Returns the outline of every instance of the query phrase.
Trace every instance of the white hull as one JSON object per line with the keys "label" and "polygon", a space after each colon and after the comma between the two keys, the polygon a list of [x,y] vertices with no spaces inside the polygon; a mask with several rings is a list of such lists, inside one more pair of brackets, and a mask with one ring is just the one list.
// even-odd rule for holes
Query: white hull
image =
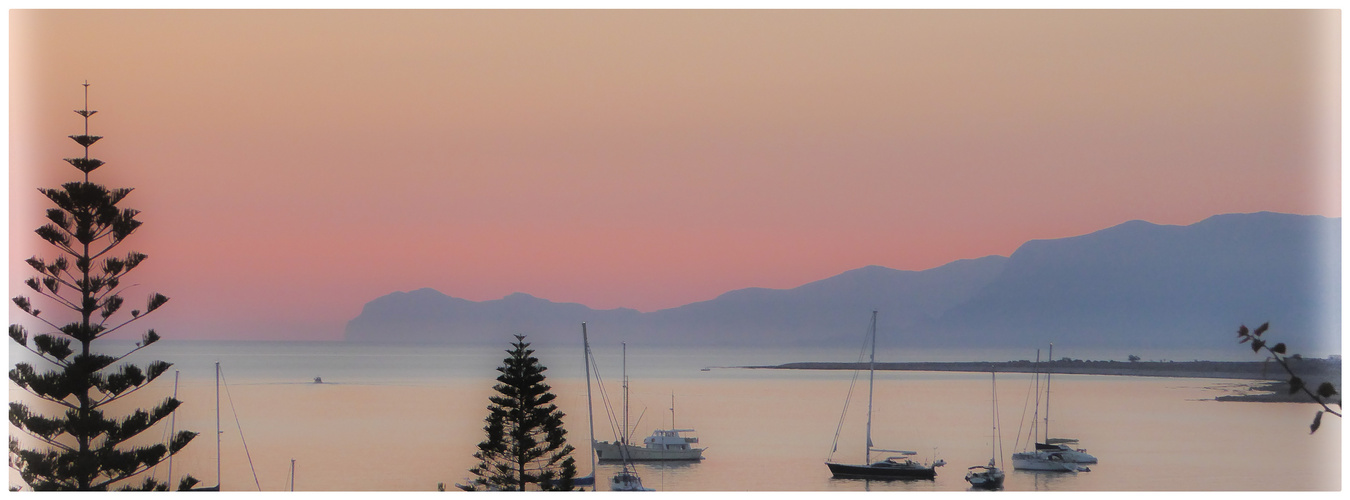
{"label": "white hull", "polygon": [[1052,453],[1059,454],[1063,461],[1078,464],[1097,464],[1098,462],[1095,456],[1089,454],[1082,450],[1075,450],[1063,445],[1051,445],[1051,448],[1041,448],[1043,445],[1038,444],[1038,453]]}
{"label": "white hull", "polygon": [[672,449],[668,450],[647,448],[610,442],[595,442],[594,447],[597,457],[602,461],[619,461],[623,460],[634,461],[694,461],[703,459],[702,453],[705,448]]}
{"label": "white hull", "polygon": [[1076,472],[1080,469],[1077,464],[1066,460],[1061,454],[1057,453],[1030,452],[1014,453],[1012,459],[1015,470],[1049,471],[1066,472]]}

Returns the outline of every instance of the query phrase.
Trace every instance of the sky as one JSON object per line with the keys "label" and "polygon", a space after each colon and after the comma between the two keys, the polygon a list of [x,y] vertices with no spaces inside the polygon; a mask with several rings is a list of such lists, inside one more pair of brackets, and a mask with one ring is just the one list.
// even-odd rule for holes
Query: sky
{"label": "sky", "polygon": [[142,227],[122,246],[151,256],[129,279],[128,301],[159,291],[173,300],[145,321],[167,339],[336,340],[364,303],[383,295],[427,287],[475,302],[521,292],[558,302],[652,311],[704,300],[744,287],[790,288],[869,265],[920,271],[960,259],[1010,254],[1026,240],[1078,236],[1138,218],[1160,224],[1190,224],[1218,214],[1265,211],[1341,216],[1340,14],[1335,11],[940,11],[532,11],[318,11],[10,10],[9,21],[8,279],[11,295],[24,293],[28,256],[56,256],[34,233],[49,203],[36,191],[78,178],[62,159],[83,153],[67,136],[83,132],[84,82],[89,86],[90,134],[105,136],[90,152],[107,163],[91,180],[135,190],[124,205],[141,210]]}

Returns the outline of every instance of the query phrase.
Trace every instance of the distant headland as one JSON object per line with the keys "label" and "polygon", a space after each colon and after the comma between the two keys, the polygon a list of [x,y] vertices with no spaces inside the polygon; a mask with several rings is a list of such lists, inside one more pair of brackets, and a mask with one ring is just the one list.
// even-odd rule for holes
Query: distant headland
{"label": "distant headland", "polygon": [[[986,373],[992,370],[1001,373],[1035,373],[1048,371],[1053,374],[1097,375],[1256,380],[1264,382],[1251,384],[1247,393],[1219,396],[1214,399],[1220,401],[1312,403],[1303,393],[1288,394],[1288,375],[1275,362],[1173,361],[1113,361],[1063,360],[1037,363],[1022,360],[1003,362],[894,362],[876,363],[876,370]],[[1341,356],[1333,356],[1326,358],[1289,358],[1290,367],[1302,378],[1316,382],[1329,381],[1341,390]],[[753,369],[824,370],[844,370],[867,369],[869,363],[837,362],[795,362],[769,366],[744,366],[736,368]]]}
{"label": "distant headland", "polygon": [[[876,370],[912,371],[966,372],[1033,373],[1100,375],[1259,380],[1283,380],[1289,377],[1277,364],[1258,361],[1229,362],[1223,361],[1128,361],[1063,360],[1035,363],[1030,360],[1000,362],[876,362]],[[1341,362],[1339,355],[1328,358],[1302,358],[1289,360],[1292,368],[1306,379],[1323,379],[1340,382]],[[796,362],[769,366],[744,366],[738,368],[755,369],[840,370],[867,369],[868,363],[838,362]]]}

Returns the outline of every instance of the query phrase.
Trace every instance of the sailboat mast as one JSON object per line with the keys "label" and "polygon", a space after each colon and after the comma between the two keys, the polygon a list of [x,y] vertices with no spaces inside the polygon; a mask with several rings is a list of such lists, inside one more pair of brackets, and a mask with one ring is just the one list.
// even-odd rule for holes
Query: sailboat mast
{"label": "sailboat mast", "polygon": [[1037,348],[1036,361],[1034,365],[1035,387],[1035,404],[1033,412],[1033,418],[1031,428],[1031,433],[1029,436],[1029,440],[1034,443],[1036,435],[1039,433],[1038,424],[1039,426],[1039,412],[1041,404],[1040,378],[1039,376],[1040,350]]}
{"label": "sailboat mast", "polygon": [[[596,457],[594,450],[594,427],[592,397],[590,379],[590,352],[587,335],[586,325],[583,321],[582,325],[583,333],[583,343],[585,363],[585,369],[587,389],[588,418],[591,449],[590,455],[591,461],[591,477],[595,479]],[[591,491],[595,491],[595,486],[593,482]]]}
{"label": "sailboat mast", "polygon": [[623,428],[621,434],[621,444],[627,444],[628,438],[629,402],[628,404],[629,392],[628,379],[626,373],[626,341],[622,345],[622,356],[623,400],[624,404],[623,421]]}
{"label": "sailboat mast", "polygon": [[995,371],[991,368],[991,429],[993,433],[991,439],[991,467],[993,464],[993,457],[997,457],[997,450],[996,445],[998,437],[997,420],[996,376]]}
{"label": "sailboat mast", "polygon": [[1046,381],[1046,410],[1044,430],[1045,434],[1045,443],[1049,445],[1049,426],[1050,404],[1050,384],[1051,374],[1050,363],[1053,363],[1053,343],[1050,343],[1049,348],[1047,364]]}
{"label": "sailboat mast", "polygon": [[672,402],[671,409],[672,415],[671,428],[672,430],[676,429],[675,422],[675,396],[672,390],[672,397],[671,395]]}
{"label": "sailboat mast", "polygon": [[869,393],[868,412],[866,432],[866,441],[865,464],[871,464],[870,453],[873,444],[871,436],[872,424],[873,394],[875,366],[875,352],[877,320],[877,311],[873,310],[871,325],[871,341],[869,367]]}
{"label": "sailboat mast", "polygon": [[[176,412],[175,410],[171,417],[171,421],[169,437],[170,437],[170,444],[176,434]],[[173,460],[173,454],[170,454],[168,458],[168,483],[172,486],[173,478],[172,472]],[[173,395],[173,399],[177,401],[177,397],[179,382],[179,371],[175,370],[175,378]]]}
{"label": "sailboat mast", "polygon": [[218,492],[222,483],[221,478],[221,436],[220,411],[220,363],[216,361],[215,365],[216,385],[215,389],[216,401],[216,425],[217,447],[217,490]]}

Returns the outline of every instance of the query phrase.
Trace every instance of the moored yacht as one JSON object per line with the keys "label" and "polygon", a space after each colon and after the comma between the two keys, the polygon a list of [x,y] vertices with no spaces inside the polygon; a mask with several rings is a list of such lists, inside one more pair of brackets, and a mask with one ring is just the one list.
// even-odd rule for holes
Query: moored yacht
{"label": "moored yacht", "polygon": [[[941,460],[937,460],[930,465],[917,462],[912,457],[917,453],[912,451],[888,450],[874,448],[872,440],[872,417],[874,388],[877,320],[877,312],[873,311],[868,335],[866,339],[870,340],[869,377],[868,382],[868,403],[864,460],[863,464],[841,464],[833,461],[833,454],[838,448],[839,433],[843,426],[844,418],[847,414],[848,402],[847,397],[836,433],[833,448],[826,464],[834,478],[847,479],[901,480],[918,479],[935,479],[935,468],[946,464]],[[897,453],[880,461],[872,462],[871,457],[873,452]],[[852,384],[848,394],[852,395]]]}
{"label": "moored yacht", "polygon": [[651,436],[645,438],[641,447],[619,441],[613,442],[595,442],[596,453],[600,461],[619,461],[625,459],[632,461],[687,460],[703,460],[702,452],[706,448],[696,448],[691,446],[698,443],[698,437],[684,436],[680,433],[695,432],[691,429],[661,429],[653,431]]}

